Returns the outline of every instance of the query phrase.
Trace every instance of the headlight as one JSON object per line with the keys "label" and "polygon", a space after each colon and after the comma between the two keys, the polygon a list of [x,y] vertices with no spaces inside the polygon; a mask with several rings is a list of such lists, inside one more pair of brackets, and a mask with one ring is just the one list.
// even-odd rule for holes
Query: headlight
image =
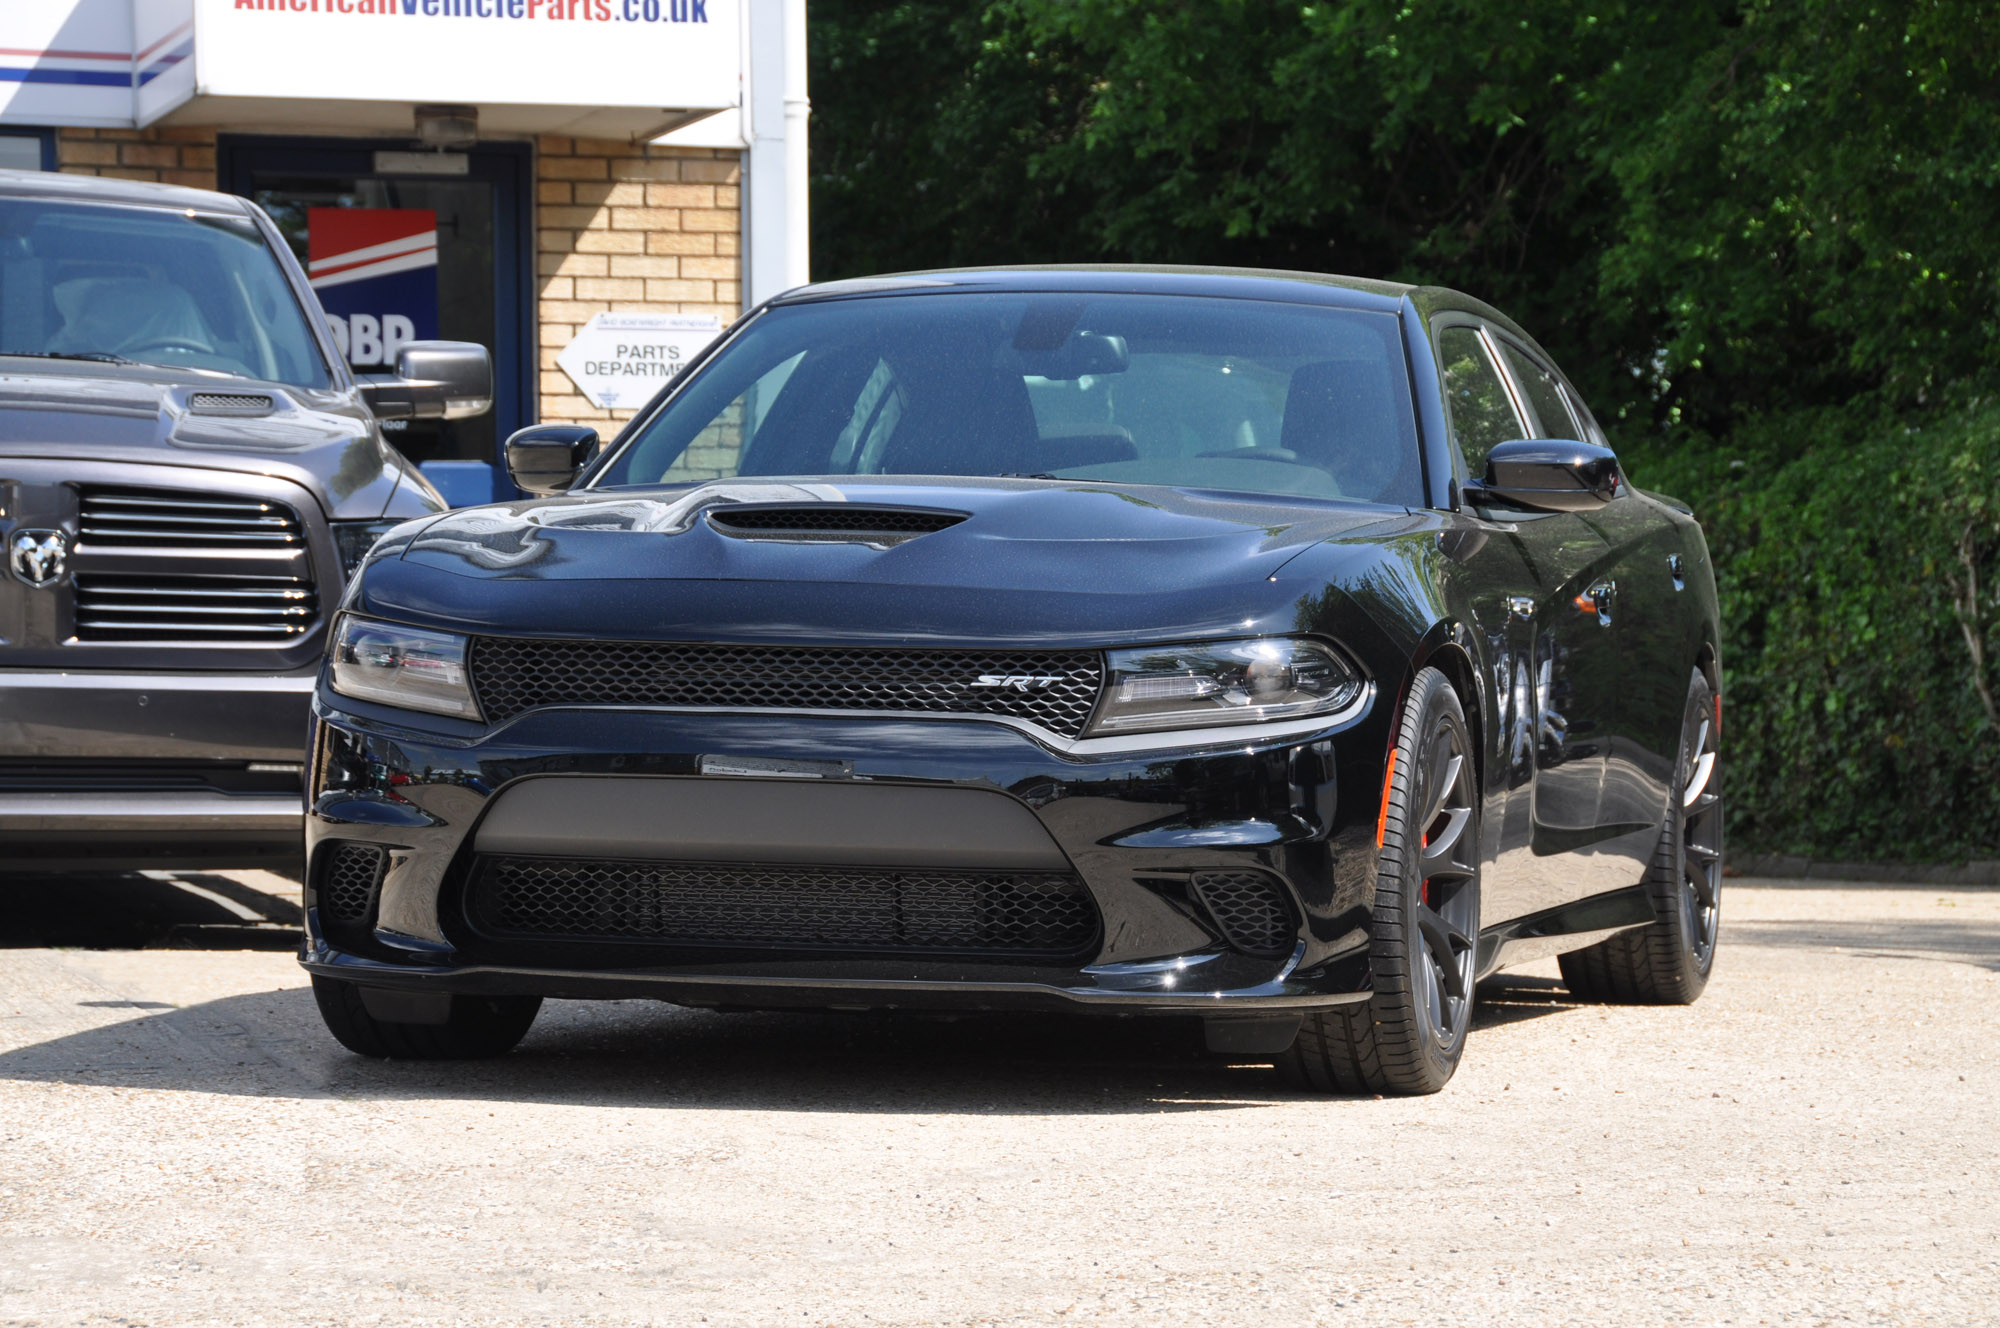
{"label": "headlight", "polygon": [[331,523],[331,529],[342,565],[343,582],[351,581],[356,570],[380,537],[407,518],[394,518],[374,521],[336,521]]}
{"label": "headlight", "polygon": [[1359,675],[1332,648],[1308,639],[1268,638],[1255,640],[1158,647],[1109,652],[1106,698],[1091,730],[1095,734],[1190,728],[1296,719],[1337,712],[1352,703],[1363,688]]}
{"label": "headlight", "polygon": [[343,695],[399,707],[477,720],[481,716],[471,692],[465,659],[467,642],[463,636],[378,622],[343,615],[333,644],[330,669],[332,690]]}

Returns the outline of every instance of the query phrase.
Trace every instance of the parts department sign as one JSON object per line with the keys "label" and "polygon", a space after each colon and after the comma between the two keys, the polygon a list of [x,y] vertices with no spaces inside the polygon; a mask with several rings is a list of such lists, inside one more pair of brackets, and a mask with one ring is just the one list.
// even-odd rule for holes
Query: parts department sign
{"label": "parts department sign", "polygon": [[557,357],[557,364],[597,407],[615,411],[635,411],[676,376],[720,332],[720,321],[713,316],[621,313],[603,313],[595,315]]}

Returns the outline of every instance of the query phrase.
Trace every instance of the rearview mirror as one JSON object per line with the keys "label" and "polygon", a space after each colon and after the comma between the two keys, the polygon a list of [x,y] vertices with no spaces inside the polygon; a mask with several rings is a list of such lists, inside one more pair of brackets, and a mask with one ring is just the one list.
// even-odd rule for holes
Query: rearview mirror
{"label": "rearview mirror", "polygon": [[1025,350],[1020,352],[1023,369],[1026,374],[1048,380],[1067,381],[1089,376],[1123,373],[1129,369],[1130,359],[1127,341],[1123,336],[1108,336],[1085,331],[1072,334],[1063,344],[1051,350]]}
{"label": "rearview mirror", "polygon": [[1465,500],[1477,504],[1502,504],[1536,511],[1565,512],[1591,511],[1602,507],[1616,496],[1621,479],[1616,454],[1608,448],[1571,440],[1528,439],[1500,442],[1489,452],[1484,478],[1464,485]]}
{"label": "rearview mirror", "polygon": [[509,438],[505,446],[505,458],[512,483],[529,494],[548,495],[564,492],[573,486],[578,474],[596,452],[599,440],[596,430],[581,425],[545,424],[520,430]]}
{"label": "rearview mirror", "polygon": [[411,341],[399,348],[393,374],[358,375],[362,394],[376,417],[383,420],[433,419],[459,419],[483,414],[492,407],[493,377],[490,355],[485,347],[475,343],[448,341]]}

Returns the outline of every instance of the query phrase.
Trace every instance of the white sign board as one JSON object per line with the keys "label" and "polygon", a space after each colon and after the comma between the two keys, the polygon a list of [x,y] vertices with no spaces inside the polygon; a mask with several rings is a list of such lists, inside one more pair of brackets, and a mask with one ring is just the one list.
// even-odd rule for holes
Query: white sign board
{"label": "white sign board", "polygon": [[720,332],[720,321],[713,316],[623,313],[596,314],[557,357],[557,363],[596,406],[615,411],[637,410],[685,367]]}
{"label": "white sign board", "polygon": [[601,107],[731,108],[740,102],[741,34],[738,0],[301,0],[198,0],[197,91],[203,96],[443,103],[585,103]]}

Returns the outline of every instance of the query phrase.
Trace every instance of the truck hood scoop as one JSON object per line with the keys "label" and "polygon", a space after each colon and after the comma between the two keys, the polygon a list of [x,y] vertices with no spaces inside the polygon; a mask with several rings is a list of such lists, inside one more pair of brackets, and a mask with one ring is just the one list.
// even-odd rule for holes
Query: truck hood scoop
{"label": "truck hood scoop", "polygon": [[707,510],[707,522],[720,533],[734,538],[770,541],[856,543],[885,548],[949,528],[967,519],[968,513],[905,507],[869,506],[845,503],[819,503],[802,505],[732,504]]}

